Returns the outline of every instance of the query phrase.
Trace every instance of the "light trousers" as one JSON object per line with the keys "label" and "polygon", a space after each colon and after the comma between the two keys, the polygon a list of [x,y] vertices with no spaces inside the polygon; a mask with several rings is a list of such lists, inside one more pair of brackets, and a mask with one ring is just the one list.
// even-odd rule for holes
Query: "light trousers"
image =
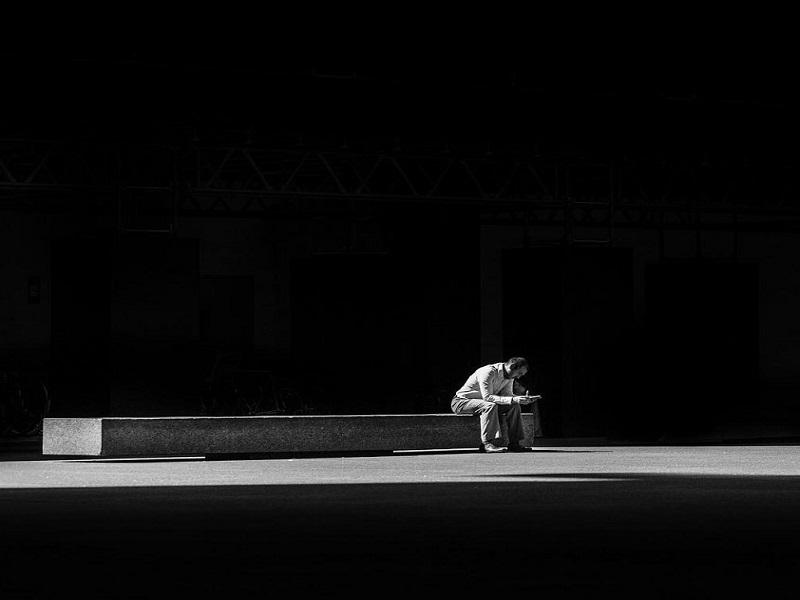
{"label": "light trousers", "polygon": [[511,444],[517,444],[526,437],[521,416],[521,409],[520,404],[500,405],[482,400],[454,397],[451,403],[451,407],[454,413],[461,415],[466,414],[479,415],[481,426],[481,439],[484,444],[488,442],[496,445],[501,444],[504,440]]}

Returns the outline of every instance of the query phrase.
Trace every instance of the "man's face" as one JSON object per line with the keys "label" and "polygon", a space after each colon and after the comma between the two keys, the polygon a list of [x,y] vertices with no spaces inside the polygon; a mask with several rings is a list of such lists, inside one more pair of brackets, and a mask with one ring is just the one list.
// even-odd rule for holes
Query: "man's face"
{"label": "man's face", "polygon": [[509,377],[516,379],[525,375],[528,370],[526,366],[522,366],[515,369],[509,370]]}

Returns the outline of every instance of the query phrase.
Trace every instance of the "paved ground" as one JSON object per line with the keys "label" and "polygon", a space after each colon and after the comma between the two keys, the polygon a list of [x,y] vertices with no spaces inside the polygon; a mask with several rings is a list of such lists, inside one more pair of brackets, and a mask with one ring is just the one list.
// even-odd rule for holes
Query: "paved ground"
{"label": "paved ground", "polygon": [[82,598],[203,596],[219,598],[293,595],[375,597],[391,595],[514,598],[536,593],[540,597],[591,597],[602,592],[618,597],[724,597],[759,594],[770,598],[796,596],[794,573],[800,565],[800,446],[645,446],[544,447],[531,454],[485,455],[469,452],[399,453],[391,456],[219,461],[186,460],[43,460],[11,452],[0,464],[1,597],[61,597],[76,591]]}

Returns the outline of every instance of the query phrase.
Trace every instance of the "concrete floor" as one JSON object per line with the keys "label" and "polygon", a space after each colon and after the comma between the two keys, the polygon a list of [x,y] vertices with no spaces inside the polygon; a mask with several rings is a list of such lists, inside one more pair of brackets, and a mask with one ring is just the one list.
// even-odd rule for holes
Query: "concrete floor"
{"label": "concrete floor", "polygon": [[590,597],[598,593],[640,598],[726,597],[757,593],[769,598],[797,596],[795,572],[800,564],[800,445],[648,447],[644,446],[541,447],[529,454],[482,455],[472,451],[405,453],[373,457],[330,457],[260,460],[43,460],[39,457],[9,454],[0,463],[0,525],[4,555],[0,564],[2,597],[61,597],[73,592],[83,598],[204,596],[222,598],[292,595],[370,597],[393,595],[512,598],[534,593],[544,597]]}

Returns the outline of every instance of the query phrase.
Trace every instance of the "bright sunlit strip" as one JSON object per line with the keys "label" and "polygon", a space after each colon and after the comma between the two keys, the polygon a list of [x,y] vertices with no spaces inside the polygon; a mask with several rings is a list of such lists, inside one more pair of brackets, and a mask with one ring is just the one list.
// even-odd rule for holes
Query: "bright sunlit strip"
{"label": "bright sunlit strip", "polygon": [[114,458],[92,458],[70,459],[58,459],[50,462],[114,462],[153,462],[162,461],[166,462],[171,461],[187,461],[192,460],[201,461],[205,461],[205,456],[187,456],[183,457],[179,456],[171,456],[167,457],[136,457]]}

